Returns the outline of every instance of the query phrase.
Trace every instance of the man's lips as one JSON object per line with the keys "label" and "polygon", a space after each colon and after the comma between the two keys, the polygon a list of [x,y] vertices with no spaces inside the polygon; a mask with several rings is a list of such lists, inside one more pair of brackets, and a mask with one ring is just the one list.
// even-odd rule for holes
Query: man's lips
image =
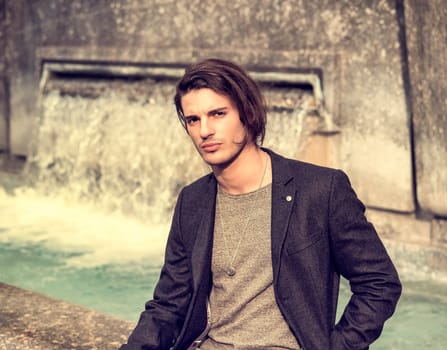
{"label": "man's lips", "polygon": [[219,148],[221,143],[219,142],[203,142],[200,147],[206,152],[211,152],[215,151]]}

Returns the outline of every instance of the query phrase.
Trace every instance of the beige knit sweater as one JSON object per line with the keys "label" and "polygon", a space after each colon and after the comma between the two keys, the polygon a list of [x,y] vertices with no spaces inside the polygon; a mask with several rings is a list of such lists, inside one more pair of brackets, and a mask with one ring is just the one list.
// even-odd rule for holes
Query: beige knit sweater
{"label": "beige knit sweater", "polygon": [[[226,349],[246,350],[253,349],[259,350],[266,349],[299,349],[297,342],[285,321],[275,301],[273,286],[273,276],[271,258],[271,184],[256,191],[239,195],[230,195],[219,191],[216,206],[216,216],[214,232],[214,240],[212,264],[213,282],[210,298],[210,318],[211,328],[208,338],[201,346],[201,350]],[[229,276],[227,272],[230,262],[234,259],[235,276]]]}

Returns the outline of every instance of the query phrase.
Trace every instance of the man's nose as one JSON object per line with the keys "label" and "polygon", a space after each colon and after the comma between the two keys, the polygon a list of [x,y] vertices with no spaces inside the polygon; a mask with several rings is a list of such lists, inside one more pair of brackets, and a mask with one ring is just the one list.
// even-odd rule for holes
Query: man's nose
{"label": "man's nose", "polygon": [[214,134],[214,129],[211,122],[207,119],[209,118],[203,118],[201,119],[200,130],[200,135],[202,139],[205,139]]}

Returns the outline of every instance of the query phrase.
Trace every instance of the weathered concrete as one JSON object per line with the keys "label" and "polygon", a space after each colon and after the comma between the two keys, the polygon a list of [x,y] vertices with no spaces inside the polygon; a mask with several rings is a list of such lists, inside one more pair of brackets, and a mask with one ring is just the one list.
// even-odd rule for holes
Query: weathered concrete
{"label": "weathered concrete", "polygon": [[447,86],[447,28],[446,24],[447,16],[447,8],[444,0],[425,1],[421,0],[408,0],[405,8],[406,14],[408,46],[408,56],[411,81],[411,107],[413,114],[415,163],[418,201],[421,208],[426,211],[441,216],[447,217],[447,100],[446,96]]}
{"label": "weathered concrete", "polygon": [[5,0],[0,0],[0,68],[0,152],[3,150],[7,150],[9,146],[8,112],[8,108],[7,108],[9,101],[7,94],[6,74],[6,34],[6,5]]}
{"label": "weathered concrete", "polygon": [[404,214],[387,212],[370,209],[367,213],[368,218],[375,226],[377,230],[383,238],[403,243],[408,243],[425,247],[432,245],[431,228],[431,222],[429,221],[418,220],[413,214]]}
{"label": "weathered concrete", "polygon": [[409,212],[414,211],[409,133],[401,71],[395,0],[369,2],[345,0],[335,2],[327,0],[312,1],[294,0],[280,2],[262,1],[253,6],[253,1],[241,0],[229,4],[212,1],[141,2],[136,0],[83,2],[77,1],[6,1],[8,17],[14,18],[10,27],[8,58],[11,74],[11,148],[14,153],[28,153],[28,141],[33,137],[28,122],[35,114],[40,64],[45,60],[89,61],[98,63],[117,62],[137,64],[169,64],[182,65],[207,56],[230,58],[250,67],[274,70],[307,69],[318,69],[322,71],[326,106],[342,130],[336,162],[348,172],[360,196],[371,206]]}
{"label": "weathered concrete", "polygon": [[92,350],[96,349],[105,350],[117,349],[127,338],[134,326],[132,322],[120,320],[76,305],[53,299],[43,295],[9,285],[0,282],[0,348],[6,350],[13,350],[17,349],[24,350]]}
{"label": "weathered concrete", "polygon": [[373,223],[384,242],[402,278],[409,280],[433,281],[439,283],[447,283],[447,225],[445,220],[423,220],[417,219],[413,214],[407,214],[386,212],[379,210],[369,209],[367,212],[368,219]]}
{"label": "weathered concrete", "polygon": [[7,114],[8,109],[7,104],[9,102],[7,98],[6,82],[6,78],[0,75],[0,151],[4,150],[8,150],[9,146],[9,139],[8,116],[8,112]]}
{"label": "weathered concrete", "polygon": [[447,220],[433,220],[431,226],[431,236],[432,244],[435,246],[443,247],[446,251],[447,249]]}

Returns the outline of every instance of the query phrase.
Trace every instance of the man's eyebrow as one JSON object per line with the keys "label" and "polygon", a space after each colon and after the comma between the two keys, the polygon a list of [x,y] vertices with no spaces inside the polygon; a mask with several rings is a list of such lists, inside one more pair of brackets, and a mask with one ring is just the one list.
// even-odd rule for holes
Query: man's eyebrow
{"label": "man's eyebrow", "polygon": [[219,112],[227,110],[228,108],[227,106],[224,106],[220,107],[214,108],[208,111],[207,113],[208,115],[212,114],[216,112]]}
{"label": "man's eyebrow", "polygon": [[[223,107],[218,107],[210,109],[207,113],[207,115],[210,115],[216,112],[219,112],[228,110],[228,107],[226,106],[221,106]],[[185,120],[187,118],[191,118],[198,117],[198,115],[193,113],[194,114],[184,115]]]}

